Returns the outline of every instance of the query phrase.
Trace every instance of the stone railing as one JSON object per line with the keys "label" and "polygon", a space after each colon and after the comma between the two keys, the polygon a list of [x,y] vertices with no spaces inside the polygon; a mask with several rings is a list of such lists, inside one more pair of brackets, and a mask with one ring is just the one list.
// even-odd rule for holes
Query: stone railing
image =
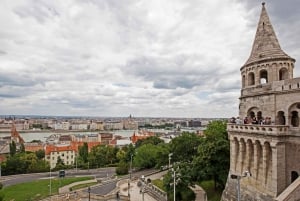
{"label": "stone railing", "polygon": [[246,96],[258,93],[266,93],[264,92],[272,90],[272,85],[270,84],[259,84],[261,85],[257,85],[244,88],[241,91],[241,96]]}
{"label": "stone railing", "polygon": [[281,125],[268,125],[250,124],[233,124],[229,123],[228,125],[227,123],[227,130],[230,132],[241,132],[265,135],[270,135],[277,136],[288,135],[289,133],[289,126]]}
{"label": "stone railing", "polygon": [[275,200],[278,201],[299,201],[300,199],[300,178],[299,178],[296,180],[281,193]]}
{"label": "stone railing", "polygon": [[167,193],[164,191],[163,191],[154,185],[150,184],[147,184],[145,189],[148,194],[150,194],[150,195],[158,200],[163,201],[167,201]]}

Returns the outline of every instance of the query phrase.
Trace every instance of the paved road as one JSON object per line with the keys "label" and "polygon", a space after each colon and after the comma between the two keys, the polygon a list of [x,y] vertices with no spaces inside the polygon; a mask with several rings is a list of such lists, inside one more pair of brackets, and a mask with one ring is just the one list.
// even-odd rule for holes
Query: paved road
{"label": "paved road", "polygon": [[[105,195],[109,193],[115,189],[118,181],[116,180],[115,180],[108,183],[102,184],[104,185],[99,185],[92,188],[91,187],[91,192],[92,194],[101,195]],[[138,178],[142,176],[142,175],[146,175],[156,171],[158,170],[150,169],[150,170],[146,170],[135,172],[132,174],[132,178]],[[129,176],[126,176],[121,179],[124,179],[129,178]]]}
{"label": "paved road", "polygon": [[[100,186],[92,187],[90,193],[91,191],[91,194],[101,195],[105,195],[109,193],[116,188],[117,180],[115,180],[104,184]],[[84,191],[87,192],[87,190]]]}
{"label": "paved road", "polygon": [[[3,184],[5,186],[16,185],[14,184],[24,183],[36,180],[43,179],[50,179],[50,172],[46,172],[48,173],[42,173],[22,174],[18,175],[2,176],[0,180]],[[77,170],[79,171],[73,170],[66,170],[66,177],[83,176],[92,176],[97,179],[101,179],[103,178],[110,177],[115,174],[115,169],[116,168],[113,167],[109,168],[94,169],[86,170]],[[51,177],[53,178],[58,177],[58,172],[51,172]]]}

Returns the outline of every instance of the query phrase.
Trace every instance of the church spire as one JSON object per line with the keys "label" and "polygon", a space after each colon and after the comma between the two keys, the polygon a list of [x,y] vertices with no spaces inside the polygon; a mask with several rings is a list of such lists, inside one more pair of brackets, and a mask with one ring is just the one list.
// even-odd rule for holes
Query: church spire
{"label": "church spire", "polygon": [[261,60],[271,59],[278,58],[290,58],[281,48],[270,20],[265,7],[265,3],[262,3],[262,9],[260,17],[258,24],[256,33],[250,56],[244,66]]}

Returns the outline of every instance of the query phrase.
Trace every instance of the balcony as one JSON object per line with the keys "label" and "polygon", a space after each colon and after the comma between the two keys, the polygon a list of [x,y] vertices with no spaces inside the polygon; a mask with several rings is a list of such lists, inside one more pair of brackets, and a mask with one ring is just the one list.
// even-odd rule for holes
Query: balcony
{"label": "balcony", "polygon": [[230,132],[249,133],[264,135],[277,136],[286,136],[292,134],[288,131],[290,131],[289,126],[283,125],[268,125],[250,124],[236,124],[228,123],[227,126],[227,131]]}

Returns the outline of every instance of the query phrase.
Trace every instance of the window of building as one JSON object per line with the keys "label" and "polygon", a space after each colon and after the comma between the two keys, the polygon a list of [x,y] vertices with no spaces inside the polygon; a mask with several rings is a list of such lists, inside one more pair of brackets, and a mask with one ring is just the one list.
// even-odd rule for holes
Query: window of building
{"label": "window of building", "polygon": [[248,85],[250,86],[255,84],[255,77],[253,72],[250,72],[248,75]]}
{"label": "window of building", "polygon": [[288,70],[285,68],[283,68],[279,70],[279,80],[283,80],[288,79]]}
{"label": "window of building", "polygon": [[264,84],[268,83],[268,74],[267,70],[261,70],[260,73],[260,84]]}
{"label": "window of building", "polygon": [[285,121],[285,116],[283,111],[279,111],[277,114],[278,125],[285,125],[286,119]]}
{"label": "window of building", "polygon": [[298,112],[296,111],[292,111],[291,121],[291,125],[294,127],[299,127],[299,119]]}
{"label": "window of building", "polygon": [[257,120],[260,121],[263,119],[262,114],[261,110],[260,112],[259,110],[257,113]]}

